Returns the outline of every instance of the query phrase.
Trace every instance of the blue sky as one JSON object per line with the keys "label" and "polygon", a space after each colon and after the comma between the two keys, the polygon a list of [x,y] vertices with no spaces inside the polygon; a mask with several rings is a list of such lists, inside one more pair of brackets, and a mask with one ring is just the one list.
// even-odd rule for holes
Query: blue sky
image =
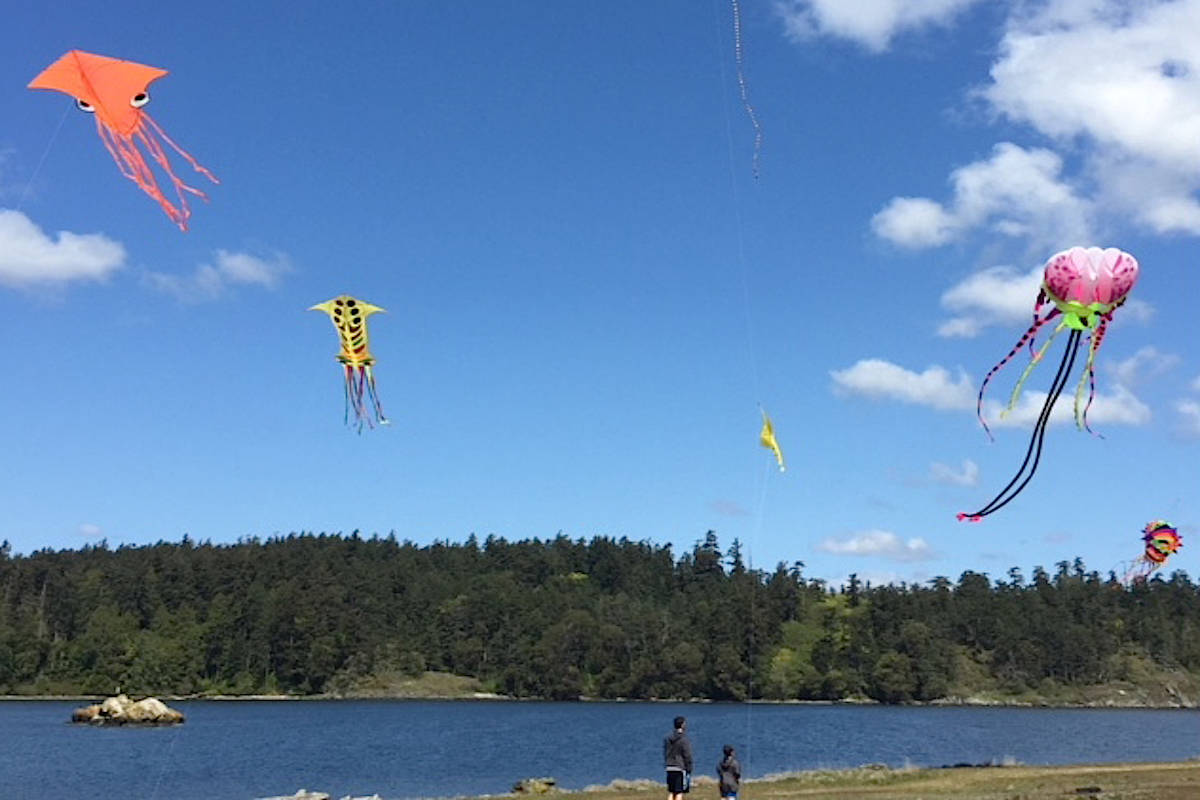
{"label": "blue sky", "polygon": [[[5,475],[0,487],[0,533],[17,551],[192,538],[223,542],[290,531],[388,533],[413,540],[613,535],[689,547],[709,529],[746,544],[757,567],[802,559],[814,577],[916,580],[1080,558],[1103,571],[1138,554],[1140,527],[1161,516],[1181,527],[1186,547],[1172,562],[1194,573],[1200,363],[1193,351],[1200,172],[1200,0],[1157,2],[930,0],[742,0],[745,79],[763,130],[760,178],[752,176],[754,131],[738,97],[730,4],[720,1],[238,3],[191,6],[113,1],[10,9],[0,42],[0,276],[0,331],[8,347],[8,389],[0,398]],[[1037,476],[1018,500],[977,526],[956,522],[955,512],[979,508],[1007,482],[1024,454],[1031,416],[1023,405],[990,444],[973,414],[979,380],[1026,329],[1043,262],[1059,249],[1088,244],[1120,247],[1139,259],[1143,274],[1099,354],[1095,437],[1074,430],[1064,401]],[[183,234],[112,164],[90,120],[60,94],[24,88],[39,71],[72,48],[167,68],[146,110],[219,179]],[[309,306],[346,292],[388,309],[370,320],[380,394],[393,425],[358,435],[344,426],[334,330]],[[781,475],[758,443],[759,402],[771,413],[790,468]],[[1049,364],[1035,372],[1026,394],[1035,403],[1054,373]],[[1003,400],[1022,366],[1000,373],[989,399]]]}

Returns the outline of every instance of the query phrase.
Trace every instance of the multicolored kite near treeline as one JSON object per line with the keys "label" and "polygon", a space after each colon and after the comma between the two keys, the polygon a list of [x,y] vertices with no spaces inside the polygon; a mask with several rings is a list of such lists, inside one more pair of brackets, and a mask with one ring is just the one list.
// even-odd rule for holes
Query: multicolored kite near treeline
{"label": "multicolored kite near treeline", "polygon": [[[373,370],[375,360],[369,351],[366,318],[377,312],[385,312],[383,308],[366,303],[347,295],[343,295],[313,306],[307,310],[320,310],[329,315],[338,334],[341,347],[336,359],[344,365],[345,381],[345,420],[348,425],[354,424],[360,433],[364,424],[373,428],[375,423],[388,424],[378,398]],[[369,397],[373,413],[369,412],[364,400],[365,395]],[[354,413],[354,423],[350,419],[351,409]]]}
{"label": "multicolored kite near treeline", "polygon": [[[124,176],[135,183],[148,195],[158,202],[169,218],[185,231],[191,212],[185,195],[191,194],[207,200],[205,193],[185,183],[174,172],[162,144],[166,143],[180,155],[198,172],[214,183],[219,183],[217,178],[172,140],[144,109],[150,99],[148,89],[149,84],[166,75],[167,71],[129,61],[73,50],[65,54],[41,73],[29,84],[29,88],[54,90],[73,97],[79,109],[94,114],[99,135]],[[142,150],[156,162],[169,178],[177,198],[177,205],[163,194]]]}
{"label": "multicolored kite near treeline", "polygon": [[776,439],[772,422],[764,410],[760,409],[763,419],[763,424],[760,435],[760,444],[764,447],[768,448],[774,452],[780,471],[785,471],[784,458],[780,447]]}
{"label": "multicolored kite near treeline", "polygon": [[1182,538],[1175,527],[1165,520],[1155,520],[1145,526],[1142,539],[1145,543],[1143,555],[1131,564],[1125,571],[1123,582],[1127,584],[1143,581],[1151,574],[1165,565],[1167,559],[1182,547]]}
{"label": "multicolored kite near treeline", "polygon": [[[995,498],[977,511],[958,513],[958,519],[976,522],[1007,504],[1027,485],[1036,470],[1041,454],[1043,441],[1053,407],[1066,386],[1085,332],[1089,342],[1087,360],[1075,392],[1075,417],[1078,428],[1090,431],[1086,415],[1094,397],[1094,361],[1114,311],[1125,302],[1139,275],[1139,264],[1131,255],[1115,248],[1075,247],[1052,256],[1045,265],[1042,285],[1034,306],[1034,322],[1014,347],[985,377],[978,394],[977,411],[981,424],[991,436],[982,412],[984,391],[993,375],[1028,344],[1031,354],[1031,361],[1018,380],[1003,415],[1015,408],[1025,382],[1060,332],[1070,330],[1065,352],[1034,429],[1025,457],[1017,473]],[[1033,348],[1039,329],[1056,318],[1061,320],[1046,342],[1034,353]],[[1089,388],[1086,404],[1083,399],[1085,385]]]}

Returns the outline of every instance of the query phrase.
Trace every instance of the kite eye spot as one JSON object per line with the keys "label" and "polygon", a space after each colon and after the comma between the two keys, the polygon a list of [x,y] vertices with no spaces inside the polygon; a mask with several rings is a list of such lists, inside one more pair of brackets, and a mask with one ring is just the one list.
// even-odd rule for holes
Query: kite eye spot
{"label": "kite eye spot", "polygon": [[146,105],[150,100],[148,93],[142,92],[133,96],[130,100],[130,105],[135,108],[140,108]]}
{"label": "kite eye spot", "polygon": [[77,98],[76,101],[77,108],[85,112],[91,113],[95,113],[95,108],[93,105],[82,99]]}

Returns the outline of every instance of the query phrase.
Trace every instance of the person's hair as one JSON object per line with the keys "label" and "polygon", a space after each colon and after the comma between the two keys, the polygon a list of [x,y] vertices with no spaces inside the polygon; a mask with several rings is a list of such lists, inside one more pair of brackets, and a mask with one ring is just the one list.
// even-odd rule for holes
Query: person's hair
{"label": "person's hair", "polygon": [[726,744],[723,748],[724,755],[727,756],[734,754],[734,746]]}
{"label": "person's hair", "polygon": [[674,718],[674,728],[677,730],[683,728],[686,722],[686,718],[682,716],[678,716]]}

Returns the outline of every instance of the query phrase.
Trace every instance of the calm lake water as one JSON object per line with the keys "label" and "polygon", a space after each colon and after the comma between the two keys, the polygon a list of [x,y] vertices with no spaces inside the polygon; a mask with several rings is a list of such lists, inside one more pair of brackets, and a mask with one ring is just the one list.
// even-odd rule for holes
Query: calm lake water
{"label": "calm lake water", "polygon": [[67,723],[76,702],[0,702],[0,795],[7,800],[94,800],[103,796],[152,800],[245,800],[310,788],[338,796],[378,794],[387,799],[507,792],[516,779],[552,775],[567,789],[622,778],[661,778],[661,741],[676,714],[687,715],[699,773],[712,773],[724,743],[735,744],[750,777],[796,769],[855,766],[873,762],[934,766],[1011,757],[1028,764],[1178,760],[1200,756],[1200,710],[1092,710],[786,705],[372,701],[310,702],[199,701],[174,703],[188,716],[186,724],[173,728],[91,728]]}

